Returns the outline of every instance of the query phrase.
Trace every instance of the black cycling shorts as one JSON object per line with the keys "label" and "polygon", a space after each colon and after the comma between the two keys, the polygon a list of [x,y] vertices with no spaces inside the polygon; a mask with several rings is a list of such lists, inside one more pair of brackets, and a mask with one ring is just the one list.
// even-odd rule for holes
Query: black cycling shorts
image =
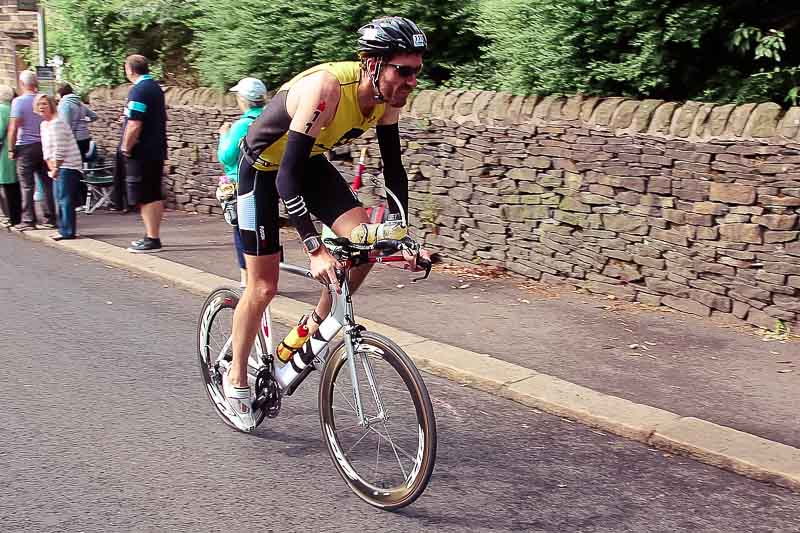
{"label": "black cycling shorts", "polygon": [[130,159],[126,158],[125,165],[125,176],[127,199],[128,205],[141,205],[163,200],[162,187],[162,181],[164,161],[160,160],[148,160]]}
{"label": "black cycling shorts", "polygon": [[[240,158],[238,177],[237,212],[240,236],[245,254],[258,256],[278,253],[280,249],[279,218],[279,197],[276,185],[277,171],[260,171],[252,167],[247,161]],[[305,166],[304,175],[296,178],[300,180],[301,193],[310,213],[323,223],[330,227],[343,214],[361,204],[343,177],[323,155],[318,155],[309,159]]]}

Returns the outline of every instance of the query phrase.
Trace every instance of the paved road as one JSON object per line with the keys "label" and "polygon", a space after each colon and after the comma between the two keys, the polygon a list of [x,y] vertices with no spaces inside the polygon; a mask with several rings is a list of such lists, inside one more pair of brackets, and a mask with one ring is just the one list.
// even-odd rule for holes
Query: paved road
{"label": "paved road", "polygon": [[116,269],[9,235],[0,233],[0,299],[3,303],[3,340],[0,346],[0,400],[2,407],[0,441],[0,530],[10,531],[218,531],[224,529],[279,531],[443,531],[661,532],[800,531],[800,496],[680,457],[674,457],[427,375],[437,411],[440,439],[437,468],[428,491],[415,505],[396,515],[373,510],[351,495],[332,467],[319,434],[313,379],[287,402],[281,418],[259,429],[255,436],[240,435],[222,426],[205,401],[194,363],[194,321],[202,299]]}
{"label": "paved road", "polygon": [[[533,292],[522,290],[514,279],[477,280],[437,272],[425,283],[411,284],[407,272],[380,266],[368,279],[355,299],[358,314],[421,336],[480,353],[484,353],[601,392],[751,433],[800,448],[800,396],[796,392],[800,387],[800,344],[772,342],[688,314],[649,311],[603,298],[556,291],[546,284],[532,284]],[[234,279],[239,276],[233,256],[229,227],[220,218],[169,211],[163,229],[165,248],[160,257]],[[141,238],[141,221],[134,215],[97,214],[79,217],[79,230],[86,236],[127,247],[132,239]],[[318,291],[304,280],[283,275],[280,288],[283,295],[310,303],[318,297]],[[283,234],[288,260],[307,264],[294,230],[286,230]],[[418,320],[421,312],[427,320]]]}

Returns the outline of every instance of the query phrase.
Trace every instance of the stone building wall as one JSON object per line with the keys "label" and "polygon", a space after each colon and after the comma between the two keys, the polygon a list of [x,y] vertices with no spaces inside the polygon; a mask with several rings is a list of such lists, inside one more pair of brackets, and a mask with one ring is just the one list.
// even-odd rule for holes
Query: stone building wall
{"label": "stone building wall", "polygon": [[0,85],[6,85],[16,88],[17,69],[22,51],[26,48],[37,49],[37,22],[36,13],[27,11],[17,12],[17,0],[0,0]]}
{"label": "stone building wall", "polygon": [[[422,91],[410,102],[401,124],[405,162],[409,173],[412,223],[417,233],[433,249],[454,260],[501,266],[536,280],[568,279],[588,290],[704,316],[726,312],[761,327],[773,329],[779,322],[800,327],[800,107],[785,111],[775,104],[722,105],[608,98],[520,97],[502,93],[461,91]],[[181,209],[216,212],[213,190],[220,170],[214,159],[216,131],[222,122],[239,116],[230,97],[205,90],[191,92],[168,89],[170,126],[169,203]],[[115,143],[119,134],[118,118],[126,88],[94,92],[91,102],[107,119],[95,130]],[[351,168],[362,147],[369,147],[367,184],[381,170],[373,131],[332,155],[345,168]],[[367,198],[374,198],[379,189],[367,186]]]}

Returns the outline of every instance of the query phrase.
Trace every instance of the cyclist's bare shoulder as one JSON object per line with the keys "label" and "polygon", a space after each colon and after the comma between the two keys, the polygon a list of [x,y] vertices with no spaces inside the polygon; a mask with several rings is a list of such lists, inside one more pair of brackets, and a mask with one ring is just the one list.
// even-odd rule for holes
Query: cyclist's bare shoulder
{"label": "cyclist's bare shoulder", "polygon": [[339,82],[333,74],[323,71],[319,71],[305,77],[292,86],[288,93],[286,102],[287,112],[292,119],[291,129],[316,137],[320,129],[330,123],[338,105],[341,92]]}

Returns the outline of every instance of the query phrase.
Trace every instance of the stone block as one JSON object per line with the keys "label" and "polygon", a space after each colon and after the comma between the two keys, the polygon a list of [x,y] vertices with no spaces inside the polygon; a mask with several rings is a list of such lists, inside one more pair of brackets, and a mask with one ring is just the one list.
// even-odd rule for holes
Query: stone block
{"label": "stone block", "polygon": [[765,102],[757,105],[749,118],[744,130],[744,135],[748,137],[755,137],[759,138],[768,137],[772,137],[776,135],[779,117],[784,112],[781,106],[772,102]]}
{"label": "stone block", "polygon": [[686,217],[687,213],[684,211],[673,209],[665,209],[661,212],[664,219],[675,224],[681,224],[681,225],[686,223]]}
{"label": "stone block", "polygon": [[535,205],[523,205],[519,206],[502,206],[501,213],[505,220],[517,222],[522,222],[526,220],[537,220],[549,218],[551,209],[547,206]]}
{"label": "stone block", "polygon": [[763,267],[766,272],[770,273],[783,274],[793,276],[800,276],[800,265],[786,262],[765,262]]}
{"label": "stone block", "polygon": [[791,139],[796,137],[800,131],[800,107],[793,107],[789,109],[781,120],[778,126],[778,130],[777,134],[783,137]]}
{"label": "stone block", "polygon": [[720,236],[722,240],[738,243],[762,244],[763,240],[763,228],[756,224],[732,223],[734,224],[723,224],[719,226]]}
{"label": "stone block", "polygon": [[588,192],[583,192],[578,195],[581,202],[591,205],[609,205],[615,203],[612,199],[601,195]]}
{"label": "stone block", "polygon": [[732,314],[736,317],[740,319],[745,319],[748,313],[751,308],[747,303],[738,301],[734,301],[732,308]]}
{"label": "stone block", "polygon": [[644,218],[626,215],[603,214],[602,217],[602,224],[604,228],[613,231],[623,233],[633,232],[641,228],[645,228],[647,225]]}
{"label": "stone block", "polygon": [[729,298],[703,290],[694,289],[690,291],[690,297],[691,299],[701,303],[706,306],[726,313],[732,311],[732,300]]}
{"label": "stone block", "polygon": [[752,112],[756,107],[758,105],[754,103],[749,103],[736,106],[730,116],[724,132],[725,136],[730,137],[740,137],[743,135],[745,127]]}
{"label": "stone block", "polygon": [[675,102],[666,102],[657,107],[654,113],[651,121],[647,130],[647,133],[659,135],[668,135],[670,130],[673,114],[680,104]]}
{"label": "stone block", "polygon": [[610,125],[611,129],[622,129],[630,127],[632,125],[635,114],[641,104],[641,102],[634,100],[626,100],[619,104],[612,117]]}
{"label": "stone block", "polygon": [[723,203],[709,202],[703,201],[705,202],[697,202],[692,205],[692,212],[699,214],[708,214],[717,216],[724,215],[728,211],[729,207]]}
{"label": "stone block", "polygon": [[787,286],[795,288],[800,289],[800,276],[789,276],[786,282]]}
{"label": "stone block", "polygon": [[695,238],[699,240],[717,240],[719,237],[719,227],[696,227]]}
{"label": "stone block", "polygon": [[572,226],[588,227],[588,219],[585,215],[581,215],[573,213],[559,211],[555,211],[553,218],[558,221]]}
{"label": "stone block", "polygon": [[589,281],[581,284],[582,287],[591,292],[595,293],[613,295],[623,300],[632,301],[635,299],[636,293],[635,289],[631,287],[622,285],[617,285],[595,281]]}
{"label": "stone block", "polygon": [[577,198],[571,196],[567,196],[562,199],[559,205],[559,209],[566,211],[569,211],[585,213],[591,213],[591,207],[582,202]]}
{"label": "stone block", "polygon": [[756,188],[751,186],[732,183],[724,183],[712,182],[710,185],[709,197],[710,201],[748,205],[755,203],[756,197]]}
{"label": "stone block", "polygon": [[798,236],[800,232],[796,231],[766,231],[764,234],[764,243],[768,244],[789,242],[797,240]]}
{"label": "stone block", "polygon": [[736,106],[735,104],[728,104],[716,107],[712,110],[703,133],[707,136],[717,137],[724,134],[729,118]]}
{"label": "stone block", "polygon": [[602,126],[607,126],[611,124],[611,120],[617,107],[626,99],[619,97],[610,97],[608,98],[603,98],[593,111],[591,123]]}
{"label": "stone block", "polygon": [[789,296],[781,294],[777,294],[772,297],[773,303],[782,309],[786,311],[790,311],[793,313],[800,313],[800,299],[796,296]]}
{"label": "stone block", "polygon": [[777,322],[775,318],[770,316],[764,312],[757,309],[750,309],[747,315],[747,322],[755,326],[765,329],[772,330],[775,326]]}
{"label": "stone block", "polygon": [[798,215],[788,215],[769,214],[765,215],[752,217],[752,222],[758,224],[762,225],[772,230],[776,230],[785,231],[794,229],[797,223]]}
{"label": "stone block", "polygon": [[788,207],[796,207],[800,206],[800,197],[782,196],[777,196],[765,194],[759,194],[759,202],[763,205],[767,206]]}
{"label": "stone block", "polygon": [[652,277],[648,277],[645,281],[647,288],[658,293],[676,296],[688,296],[690,291],[689,287],[667,280],[656,279]]}
{"label": "stone block", "polygon": [[637,301],[643,304],[656,307],[661,305],[662,296],[660,296],[644,293],[646,292],[639,291],[636,295],[636,301]]}
{"label": "stone block", "polygon": [[679,137],[689,137],[692,132],[692,127],[696,116],[702,104],[700,102],[686,101],[681,107],[677,109],[673,118],[670,130],[670,134]]}
{"label": "stone block", "polygon": [[634,255],[632,260],[636,263],[640,265],[659,270],[663,270],[665,268],[666,262],[664,259],[657,259],[640,255]]}
{"label": "stone block", "polygon": [[630,131],[637,133],[640,133],[648,131],[654,112],[664,101],[662,100],[650,99],[646,99],[640,103],[633,115]]}
{"label": "stone block", "polygon": [[700,226],[709,226],[709,227],[713,225],[713,216],[708,214],[686,213],[686,223],[691,225]]}
{"label": "stone block", "polygon": [[703,317],[708,317],[711,313],[711,309],[707,306],[699,302],[689,299],[680,298],[666,294],[661,300],[662,304],[671,308],[687,313]]}
{"label": "stone block", "polygon": [[637,205],[641,202],[642,195],[639,193],[631,191],[625,191],[618,193],[615,197],[616,202],[623,204],[630,205]]}
{"label": "stone block", "polygon": [[677,232],[670,230],[662,230],[657,228],[653,228],[650,233],[650,237],[657,240],[663,241],[684,247],[688,246],[688,241],[686,237]]}

